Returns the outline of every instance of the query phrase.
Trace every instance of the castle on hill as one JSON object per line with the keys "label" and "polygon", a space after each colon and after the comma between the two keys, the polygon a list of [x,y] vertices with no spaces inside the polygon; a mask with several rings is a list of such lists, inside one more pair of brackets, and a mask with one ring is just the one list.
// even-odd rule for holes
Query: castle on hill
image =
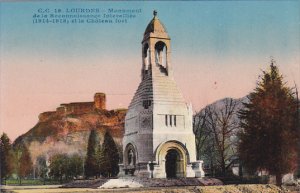
{"label": "castle on hill", "polygon": [[49,119],[51,117],[57,115],[62,116],[70,114],[80,114],[87,113],[93,110],[106,110],[106,97],[105,93],[96,93],[94,96],[94,101],[90,102],[79,102],[65,103],[56,108],[56,111],[50,111],[44,112],[39,115],[39,121],[45,121]]}

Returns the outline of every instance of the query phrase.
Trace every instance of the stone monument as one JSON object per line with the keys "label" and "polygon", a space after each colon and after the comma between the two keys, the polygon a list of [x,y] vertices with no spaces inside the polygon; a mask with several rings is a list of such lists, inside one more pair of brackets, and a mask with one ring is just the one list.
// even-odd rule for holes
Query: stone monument
{"label": "stone monument", "polygon": [[202,161],[196,160],[195,137],[193,133],[192,119],[193,113],[191,105],[187,104],[184,99],[174,80],[172,67],[170,59],[171,55],[170,38],[166,29],[157,16],[157,12],[154,10],[154,16],[146,28],[142,42],[142,58],[141,81],[135,94],[129,106],[125,119],[125,131],[123,141],[123,164],[120,164],[120,175],[128,174],[135,175],[142,177],[159,178],[190,177],[203,177],[204,173],[202,169]]}

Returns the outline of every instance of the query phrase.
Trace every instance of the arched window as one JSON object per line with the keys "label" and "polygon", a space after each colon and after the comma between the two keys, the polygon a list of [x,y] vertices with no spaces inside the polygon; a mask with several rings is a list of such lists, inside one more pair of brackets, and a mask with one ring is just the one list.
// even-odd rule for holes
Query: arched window
{"label": "arched window", "polygon": [[150,62],[150,54],[149,45],[146,43],[143,48],[143,63],[145,67],[145,70],[148,70]]}
{"label": "arched window", "polygon": [[165,43],[161,41],[158,41],[155,45],[155,60],[156,64],[160,66],[161,71],[163,72],[167,75],[168,71],[167,73],[167,48]]}
{"label": "arched window", "polygon": [[124,154],[125,153],[124,161],[126,166],[130,166],[135,167],[136,163],[137,156],[134,146],[130,143],[126,146],[125,150]]}

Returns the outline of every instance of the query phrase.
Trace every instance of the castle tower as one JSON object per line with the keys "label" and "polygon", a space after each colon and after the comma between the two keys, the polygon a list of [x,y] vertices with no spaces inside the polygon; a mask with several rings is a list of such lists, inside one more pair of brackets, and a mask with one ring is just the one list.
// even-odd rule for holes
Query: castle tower
{"label": "castle tower", "polygon": [[204,175],[201,164],[202,162],[196,160],[195,137],[193,133],[192,122],[192,107],[186,103],[173,78],[172,66],[170,60],[171,53],[170,38],[164,26],[157,17],[157,12],[154,10],[154,16],[148,25],[144,33],[142,44],[142,59],[141,82],[129,106],[125,119],[125,132],[123,140],[123,164],[120,169],[124,169],[125,173],[133,173],[138,176],[159,178],[174,177],[200,177]]}
{"label": "castle tower", "polygon": [[94,96],[94,105],[96,109],[98,109],[105,110],[106,108],[106,97],[105,93],[96,93]]}

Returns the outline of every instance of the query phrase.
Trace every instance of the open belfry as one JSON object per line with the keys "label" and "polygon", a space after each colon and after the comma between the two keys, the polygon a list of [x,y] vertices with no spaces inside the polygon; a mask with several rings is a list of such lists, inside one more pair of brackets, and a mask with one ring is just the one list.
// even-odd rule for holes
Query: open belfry
{"label": "open belfry", "polygon": [[195,137],[193,133],[192,118],[193,114],[192,107],[186,103],[174,80],[172,66],[170,61],[171,55],[170,38],[166,29],[157,16],[157,12],[154,10],[154,16],[146,28],[142,42],[142,58],[141,81],[135,94],[129,106],[125,119],[125,131],[123,141],[123,164],[120,164],[120,170],[121,174],[129,174],[142,177],[157,178],[194,177],[203,177],[204,173],[202,169],[202,161],[196,160]]}

